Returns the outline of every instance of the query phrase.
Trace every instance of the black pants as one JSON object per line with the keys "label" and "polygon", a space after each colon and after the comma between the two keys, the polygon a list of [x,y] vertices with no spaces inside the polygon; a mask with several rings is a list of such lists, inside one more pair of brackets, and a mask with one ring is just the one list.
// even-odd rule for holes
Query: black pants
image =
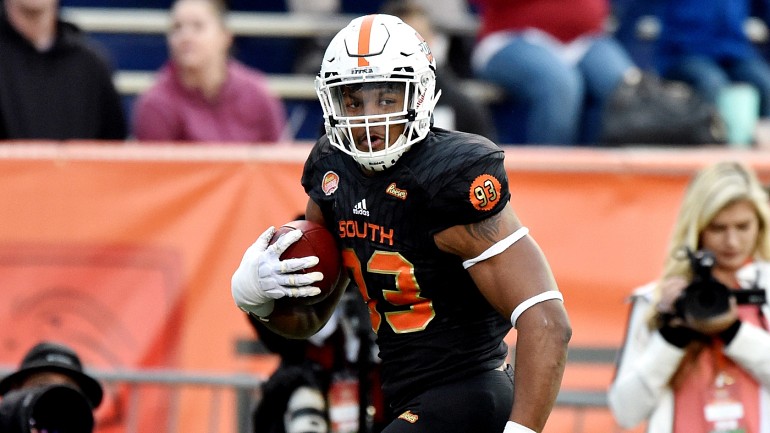
{"label": "black pants", "polygon": [[502,433],[511,411],[513,399],[513,371],[509,364],[504,371],[493,370],[459,381],[432,388],[416,396],[397,409],[394,414],[395,418],[381,433]]}

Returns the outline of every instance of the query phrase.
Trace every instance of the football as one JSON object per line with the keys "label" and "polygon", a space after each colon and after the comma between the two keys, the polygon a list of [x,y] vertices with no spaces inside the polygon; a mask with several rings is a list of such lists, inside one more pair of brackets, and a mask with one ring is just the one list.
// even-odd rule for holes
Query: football
{"label": "football", "polygon": [[340,251],[332,234],[327,228],[320,224],[305,220],[297,220],[286,223],[277,229],[270,242],[271,245],[282,235],[293,230],[302,230],[303,236],[288,248],[280,257],[283,260],[291,258],[297,258],[311,256],[317,256],[320,260],[316,266],[297,272],[313,272],[318,271],[322,273],[324,277],[320,282],[314,284],[322,290],[318,296],[293,298],[286,297],[279,299],[278,303],[290,303],[296,305],[312,305],[326,298],[333,290],[337,282],[341,269]]}

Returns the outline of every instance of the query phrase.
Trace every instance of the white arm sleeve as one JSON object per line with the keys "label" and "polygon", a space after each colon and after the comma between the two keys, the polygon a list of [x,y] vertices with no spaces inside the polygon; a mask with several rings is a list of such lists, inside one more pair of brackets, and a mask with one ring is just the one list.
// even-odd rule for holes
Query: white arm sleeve
{"label": "white arm sleeve", "polygon": [[770,389],[770,334],[765,330],[747,322],[743,322],[737,334],[731,342],[724,350],[725,354],[736,362],[746,370],[764,386]]}
{"label": "white arm sleeve", "polygon": [[647,315],[651,304],[649,300],[642,296],[635,296],[625,340],[621,351],[617,372],[608,392],[608,403],[611,411],[619,425],[625,428],[632,428],[649,418],[662,401],[669,390],[668,384],[685,354],[684,350],[669,343],[656,331],[651,331],[647,325]]}

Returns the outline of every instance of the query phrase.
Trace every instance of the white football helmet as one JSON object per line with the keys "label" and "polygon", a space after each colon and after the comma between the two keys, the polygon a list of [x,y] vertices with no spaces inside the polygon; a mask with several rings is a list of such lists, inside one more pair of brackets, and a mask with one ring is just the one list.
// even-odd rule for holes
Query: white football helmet
{"label": "white football helmet", "polygon": [[[331,144],[352,157],[366,170],[381,171],[391,167],[412,145],[425,137],[429,131],[433,110],[440,94],[436,94],[435,87],[436,62],[425,40],[411,27],[398,18],[390,15],[378,14],[356,18],[333,38],[325,53],[319,74],[315,81],[316,90],[324,113],[325,130]],[[392,137],[391,127],[399,125],[397,137]]]}

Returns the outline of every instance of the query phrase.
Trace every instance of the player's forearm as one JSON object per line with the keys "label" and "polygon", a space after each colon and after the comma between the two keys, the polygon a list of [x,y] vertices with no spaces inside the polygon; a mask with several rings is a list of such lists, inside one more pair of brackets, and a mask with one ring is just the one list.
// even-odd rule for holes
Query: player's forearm
{"label": "player's forearm", "polygon": [[566,364],[568,342],[571,336],[571,329],[565,317],[542,321],[542,324],[522,323],[518,326],[516,349],[514,386],[515,390],[511,420],[528,427],[538,432],[542,431],[557,397]]}

